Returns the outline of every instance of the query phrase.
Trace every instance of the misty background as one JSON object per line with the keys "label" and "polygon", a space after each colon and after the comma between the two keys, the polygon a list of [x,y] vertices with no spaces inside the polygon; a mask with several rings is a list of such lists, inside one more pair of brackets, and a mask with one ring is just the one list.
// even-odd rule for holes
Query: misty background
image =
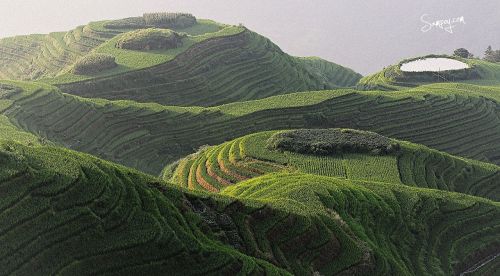
{"label": "misty background", "polygon": [[[199,18],[212,19],[221,23],[236,24],[241,23],[250,29],[271,39],[287,53],[297,56],[317,56],[351,68],[364,75],[375,72],[404,58],[434,53],[451,53],[455,48],[464,47],[476,55],[482,56],[486,47],[490,45],[495,49],[500,49],[500,0],[422,0],[418,1],[402,0],[292,0],[288,1],[268,0],[248,0],[242,1],[224,0],[56,0],[0,0],[0,37],[37,33],[47,33],[57,31],[66,31],[91,21],[140,16],[145,12],[188,12]],[[457,24],[451,34],[437,27],[425,33],[420,30],[424,25],[420,19],[423,14],[428,14],[427,18],[432,21],[463,16],[466,24]]]}

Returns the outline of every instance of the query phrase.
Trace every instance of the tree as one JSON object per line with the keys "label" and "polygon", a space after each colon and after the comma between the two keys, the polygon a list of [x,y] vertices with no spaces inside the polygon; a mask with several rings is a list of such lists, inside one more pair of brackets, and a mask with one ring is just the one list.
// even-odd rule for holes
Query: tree
{"label": "tree", "polygon": [[485,57],[488,56],[492,55],[494,51],[492,49],[491,45],[489,45],[486,50],[485,53]]}
{"label": "tree", "polygon": [[491,46],[488,46],[484,54],[484,60],[491,62],[500,62],[500,50],[498,50],[494,51]]}
{"label": "tree", "polygon": [[454,56],[465,58],[472,58],[473,56],[467,49],[463,48],[459,48],[454,51]]}
{"label": "tree", "polygon": [[492,57],[493,62],[500,62],[500,50],[496,50],[495,52],[494,50],[493,59]]}

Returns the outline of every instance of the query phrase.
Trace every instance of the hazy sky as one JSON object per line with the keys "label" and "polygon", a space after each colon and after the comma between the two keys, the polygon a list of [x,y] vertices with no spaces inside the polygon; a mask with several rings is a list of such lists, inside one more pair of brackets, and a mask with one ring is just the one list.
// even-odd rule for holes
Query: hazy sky
{"label": "hazy sky", "polygon": [[[500,0],[306,0],[279,1],[275,0],[179,0],[175,1],[165,0],[0,0],[0,37],[33,33],[42,33],[67,30],[94,20],[98,20],[138,16],[145,12],[156,11],[180,11],[192,13],[199,18],[209,18],[220,22],[233,24],[242,23],[249,28],[270,38],[285,51],[293,55],[302,56],[318,56],[349,67],[363,74],[374,72],[403,58],[431,53],[449,53],[459,47],[467,48],[476,54],[482,54],[488,44],[500,49]],[[465,23],[457,22],[452,34],[436,27],[424,33],[421,29],[425,24],[420,20],[423,14],[429,14],[423,19],[430,21],[459,17],[463,17]]]}

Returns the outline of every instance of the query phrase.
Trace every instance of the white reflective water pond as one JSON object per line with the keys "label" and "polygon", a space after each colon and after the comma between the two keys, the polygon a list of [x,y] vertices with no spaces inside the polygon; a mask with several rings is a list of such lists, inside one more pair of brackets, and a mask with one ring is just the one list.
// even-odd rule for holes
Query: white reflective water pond
{"label": "white reflective water pond", "polygon": [[463,62],[454,59],[446,58],[423,58],[425,59],[420,59],[408,62],[401,65],[400,70],[407,72],[427,72],[425,71],[435,72],[449,70],[458,70],[462,69],[469,68],[469,65]]}

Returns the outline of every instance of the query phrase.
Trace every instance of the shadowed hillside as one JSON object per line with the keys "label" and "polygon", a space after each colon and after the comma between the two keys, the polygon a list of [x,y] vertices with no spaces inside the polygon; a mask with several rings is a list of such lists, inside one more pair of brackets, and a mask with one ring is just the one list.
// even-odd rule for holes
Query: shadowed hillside
{"label": "shadowed hillside", "polygon": [[[460,194],[377,182],[357,181],[347,181],[334,178],[307,174],[269,174],[225,189],[222,194],[251,199],[299,212],[325,212],[338,217],[337,221],[342,225],[347,225],[373,251],[375,268],[371,275],[416,275],[431,274],[456,275],[484,259],[499,253],[498,232],[499,223],[498,218],[499,204]],[[499,262],[493,262],[493,267]]]}
{"label": "shadowed hillside", "polygon": [[[322,274],[356,274],[447,273],[459,270],[499,247],[495,242],[500,207],[489,201],[451,193],[437,194],[429,190],[363,182],[350,183],[339,179],[296,174],[273,175],[234,186],[223,193],[228,196],[210,198],[202,194],[195,195],[169,187],[165,187],[149,176],[90,156],[52,147],[29,146],[3,141],[0,145],[0,186],[3,196],[0,203],[1,274],[107,274],[120,275],[133,273],[204,274],[311,274],[316,271]],[[374,223],[388,226],[369,230]],[[415,241],[428,241],[421,246],[413,246]],[[394,246],[399,248],[399,254],[389,253]],[[452,230],[459,227],[463,230],[458,233]],[[363,215],[369,209],[372,215]]]}

